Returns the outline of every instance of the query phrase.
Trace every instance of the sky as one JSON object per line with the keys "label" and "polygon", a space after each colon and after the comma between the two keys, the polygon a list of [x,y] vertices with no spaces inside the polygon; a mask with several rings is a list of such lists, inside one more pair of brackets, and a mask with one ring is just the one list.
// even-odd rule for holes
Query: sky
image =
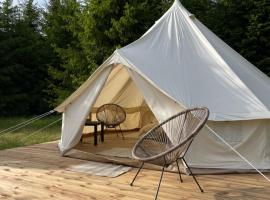
{"label": "sky", "polygon": [[[45,7],[46,5],[47,0],[34,0],[34,4],[35,2],[38,6],[42,7]],[[25,1],[23,0],[13,0],[13,4],[16,4],[14,5],[21,3]],[[3,0],[0,0],[1,3]]]}

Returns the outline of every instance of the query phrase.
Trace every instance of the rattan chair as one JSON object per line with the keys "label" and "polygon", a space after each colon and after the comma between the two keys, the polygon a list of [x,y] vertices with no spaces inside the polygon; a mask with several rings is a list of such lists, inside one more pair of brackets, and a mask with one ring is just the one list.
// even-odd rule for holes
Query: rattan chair
{"label": "rattan chair", "polygon": [[178,170],[180,181],[183,182],[180,171],[179,167],[178,160],[182,160],[198,186],[201,192],[203,191],[196,178],[193,174],[189,166],[184,158],[186,153],[192,142],[194,138],[205,124],[208,118],[209,114],[209,110],[203,107],[201,108],[194,108],[188,109],[177,114],[171,117],[165,121],[155,127],[143,136],[135,145],[132,153],[133,157],[142,163],[139,169],[130,185],[132,186],[137,176],[145,163],[149,163],[157,165],[162,166],[162,171],[159,183],[156,194],[155,199],[157,199],[158,194],[163,175],[164,168],[175,162],[176,162]]}
{"label": "rattan chair", "polygon": [[[121,128],[121,124],[125,121],[126,117],[126,114],[123,108],[116,104],[105,104],[98,108],[96,115],[97,120],[104,123],[105,127],[108,128],[114,128],[116,132],[117,130],[116,128],[119,127],[120,132],[122,136],[122,139],[124,139],[124,136]],[[118,136],[118,132],[117,131],[117,136]]]}

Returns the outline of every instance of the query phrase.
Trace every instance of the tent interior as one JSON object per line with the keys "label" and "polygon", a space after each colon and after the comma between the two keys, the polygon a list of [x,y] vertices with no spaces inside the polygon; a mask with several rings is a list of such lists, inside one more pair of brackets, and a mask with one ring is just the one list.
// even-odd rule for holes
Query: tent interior
{"label": "tent interior", "polygon": [[157,121],[153,114],[146,103],[142,95],[132,80],[127,71],[122,65],[118,65],[113,68],[106,82],[91,111],[92,117],[96,116],[95,114],[98,108],[103,105],[108,103],[112,103],[120,106],[125,109],[126,115],[126,119],[121,126],[123,130],[137,130],[147,125],[148,124],[152,124],[157,122]]}

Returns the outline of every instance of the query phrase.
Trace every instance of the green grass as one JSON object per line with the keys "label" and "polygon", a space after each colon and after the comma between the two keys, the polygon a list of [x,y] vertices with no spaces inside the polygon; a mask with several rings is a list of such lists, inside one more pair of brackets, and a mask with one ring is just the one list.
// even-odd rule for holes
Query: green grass
{"label": "green grass", "polygon": [[[46,117],[15,131],[11,133],[0,133],[0,149],[7,149],[17,147],[24,146],[46,142],[57,140],[60,138],[61,126],[61,119],[60,121],[45,129],[41,131],[34,134],[33,133],[38,130],[43,128],[45,126],[59,119],[60,118],[59,114],[58,116],[54,116]],[[10,117],[8,118],[0,118],[0,132],[5,129],[15,125],[31,118],[32,117]]]}

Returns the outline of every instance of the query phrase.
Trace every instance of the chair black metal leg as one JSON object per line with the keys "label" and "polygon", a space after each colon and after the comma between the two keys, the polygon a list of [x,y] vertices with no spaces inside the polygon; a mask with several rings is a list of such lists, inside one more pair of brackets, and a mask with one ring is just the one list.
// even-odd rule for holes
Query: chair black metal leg
{"label": "chair black metal leg", "polygon": [[116,128],[117,127],[114,127],[116,134],[117,132],[117,137],[119,137],[118,132]]}
{"label": "chair black metal leg", "polygon": [[200,185],[199,184],[196,178],[192,172],[190,168],[186,162],[184,158],[181,158],[187,167],[189,171],[196,183],[202,193],[204,192]]}
{"label": "chair black metal leg", "polygon": [[142,162],[142,163],[136,174],[134,178],[130,184],[130,186],[133,186],[133,184],[137,176],[142,168],[144,164],[144,162]]}
{"label": "chair black metal leg", "polygon": [[176,162],[178,170],[179,176],[181,183],[183,182],[181,175],[180,168],[179,167],[178,160],[177,158]]}
{"label": "chair black metal leg", "polygon": [[158,195],[161,183],[163,176],[165,165],[165,163],[163,166],[161,175],[159,183],[156,194],[155,199],[156,200]]}
{"label": "chair black metal leg", "polygon": [[120,125],[119,123],[119,127],[122,137],[123,141],[125,139]]}
{"label": "chair black metal leg", "polygon": [[100,136],[101,142],[104,142],[104,131],[105,133],[104,128],[104,123],[101,123],[101,132]]}

